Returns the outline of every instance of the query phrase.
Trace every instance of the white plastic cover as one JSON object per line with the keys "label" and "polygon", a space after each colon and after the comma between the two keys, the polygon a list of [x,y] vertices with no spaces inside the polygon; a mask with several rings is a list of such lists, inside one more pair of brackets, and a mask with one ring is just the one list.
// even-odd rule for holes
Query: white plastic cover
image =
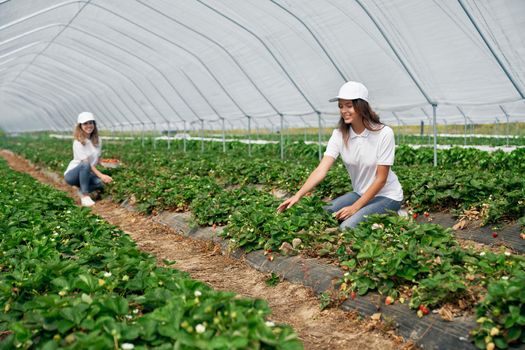
{"label": "white plastic cover", "polygon": [[361,81],[368,87],[372,105],[386,122],[413,124],[432,119],[432,104],[437,105],[437,123],[525,121],[525,0],[149,0],[93,0],[87,1],[27,0],[0,0],[0,127],[6,131],[71,130],[79,111],[93,111],[102,127],[142,127],[162,129],[235,128],[280,127],[281,117],[286,127],[333,126],[338,120],[337,104],[327,102],[347,79]]}

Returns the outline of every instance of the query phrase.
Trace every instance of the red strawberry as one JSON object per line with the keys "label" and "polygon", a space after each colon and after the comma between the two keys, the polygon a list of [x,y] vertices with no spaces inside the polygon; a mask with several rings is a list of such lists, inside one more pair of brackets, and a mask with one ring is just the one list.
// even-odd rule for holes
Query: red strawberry
{"label": "red strawberry", "polygon": [[355,291],[352,291],[350,295],[351,299],[354,300],[355,299],[357,295]]}
{"label": "red strawberry", "polygon": [[425,315],[429,314],[430,310],[424,305],[422,303],[419,307],[419,311],[420,311]]}
{"label": "red strawberry", "polygon": [[498,237],[498,233],[496,232],[492,232],[492,236],[493,238],[497,238]]}
{"label": "red strawberry", "polygon": [[428,218],[430,216],[429,212],[424,212],[424,216]]}
{"label": "red strawberry", "polygon": [[412,219],[416,219],[418,216],[418,214],[417,213],[413,213],[412,217],[414,218]]}

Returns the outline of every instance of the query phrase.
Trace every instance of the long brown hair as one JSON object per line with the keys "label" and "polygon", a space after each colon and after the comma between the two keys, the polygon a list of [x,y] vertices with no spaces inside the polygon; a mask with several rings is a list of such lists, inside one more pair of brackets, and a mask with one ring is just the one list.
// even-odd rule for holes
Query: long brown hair
{"label": "long brown hair", "polygon": [[[362,117],[365,128],[371,131],[377,131],[381,129],[385,125],[381,122],[377,113],[373,111],[368,102],[362,99],[356,99],[352,101],[352,105],[356,113],[357,113]],[[350,135],[350,130],[351,124],[345,124],[344,119],[341,117],[338,124],[338,128],[343,136],[344,145],[346,146],[348,142]]]}
{"label": "long brown hair", "polygon": [[77,123],[74,130],[74,139],[77,140],[83,144],[81,145],[85,145],[86,139],[88,139],[89,138],[95,147],[99,145],[99,140],[98,129],[95,121],[93,121],[94,125],[94,127],[93,132],[89,135],[84,132],[81,127],[81,123]]}

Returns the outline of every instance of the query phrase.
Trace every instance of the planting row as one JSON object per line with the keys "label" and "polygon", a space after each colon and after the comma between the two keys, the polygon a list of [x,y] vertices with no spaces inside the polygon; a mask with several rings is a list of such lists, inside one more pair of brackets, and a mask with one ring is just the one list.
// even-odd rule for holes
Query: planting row
{"label": "planting row", "polygon": [[[466,210],[477,210],[485,224],[519,220],[525,223],[525,180],[521,175],[525,170],[525,149],[519,149],[510,153],[498,152],[489,153],[473,149],[452,149],[439,151],[440,167],[431,166],[433,155],[431,149],[414,149],[407,147],[398,147],[394,169],[403,187],[407,206],[415,212],[447,210],[459,216]],[[137,199],[141,208],[147,211],[164,208],[180,201],[172,199],[172,181],[167,176],[178,181],[181,176],[210,177],[222,186],[243,185],[264,185],[290,192],[295,192],[317,164],[316,150],[307,145],[294,145],[294,160],[281,161],[272,156],[274,145],[259,145],[254,148],[252,157],[246,156],[246,145],[229,143],[227,152],[223,153],[220,145],[207,144],[206,153],[200,153],[199,142],[191,142],[187,144],[188,153],[180,152],[181,142],[173,142],[170,152],[159,144],[156,150],[150,148],[144,149],[140,143],[120,144],[108,144],[104,146],[106,156],[121,159],[124,164],[125,177],[150,179]],[[3,147],[11,148],[36,163],[43,163],[57,171],[62,172],[71,156],[70,141],[46,139],[8,139],[3,141]],[[315,194],[322,198],[333,198],[352,190],[343,163],[338,161],[325,179],[315,190]]]}
{"label": "planting row", "polygon": [[0,231],[2,235],[0,242],[0,304],[3,308],[0,314],[0,349],[22,348],[123,349],[194,349],[303,349],[292,328],[269,321],[270,310],[264,301],[239,298],[232,293],[214,291],[204,283],[190,279],[187,274],[171,268],[158,267],[154,257],[139,251],[134,243],[126,234],[93,215],[88,210],[74,206],[73,201],[64,194],[36,182],[26,175],[13,172],[1,160],[0,199]]}

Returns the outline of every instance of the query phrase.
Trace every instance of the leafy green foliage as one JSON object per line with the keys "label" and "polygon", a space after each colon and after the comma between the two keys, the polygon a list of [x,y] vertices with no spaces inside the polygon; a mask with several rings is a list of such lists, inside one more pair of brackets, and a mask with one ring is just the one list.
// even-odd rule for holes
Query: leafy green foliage
{"label": "leafy green foliage", "polygon": [[214,291],[204,283],[190,279],[187,274],[170,268],[158,267],[155,258],[139,251],[129,236],[106,223],[83,208],[76,207],[66,195],[46,186],[39,185],[29,176],[12,172],[2,160],[0,169],[3,175],[0,182],[0,229],[2,236],[0,243],[0,304],[3,308],[0,313],[0,331],[8,335],[2,341],[0,348],[117,348],[124,343],[132,343],[138,348],[255,349],[303,349],[291,327],[265,322],[270,310],[264,301],[238,298],[232,293]]}

